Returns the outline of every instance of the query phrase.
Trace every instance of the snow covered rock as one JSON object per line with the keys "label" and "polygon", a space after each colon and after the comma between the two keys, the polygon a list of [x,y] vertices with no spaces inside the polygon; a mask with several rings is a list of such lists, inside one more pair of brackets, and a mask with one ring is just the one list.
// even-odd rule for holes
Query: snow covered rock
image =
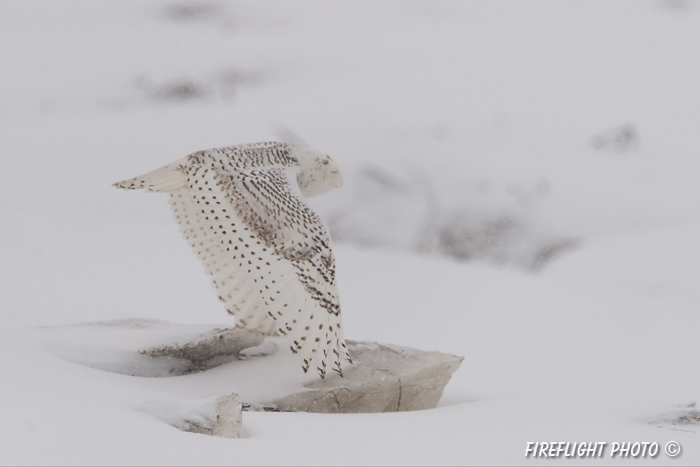
{"label": "snow covered rock", "polygon": [[209,325],[184,325],[155,320],[123,319],[67,326],[42,328],[43,340],[48,341],[52,353],[64,359],[93,368],[125,375],[147,377],[163,377],[184,375],[199,372],[254,355],[270,354],[276,351],[272,343],[264,343],[263,333],[239,328],[220,328]]}
{"label": "snow covered rock", "polygon": [[[461,363],[463,357],[378,343],[346,341],[354,364],[344,366],[344,377],[333,374],[322,380],[315,374],[302,372],[297,358],[286,350],[288,343],[283,337],[265,337],[256,331],[234,328],[215,328],[211,325],[181,325],[158,321],[136,320],[118,320],[36,330],[54,355],[92,368],[141,378],[125,380],[123,384],[142,386],[147,392],[157,388],[162,394],[149,402],[142,410],[183,430],[232,437],[240,421],[240,400],[244,410],[297,411],[324,413],[369,413],[417,410],[435,408],[448,382]],[[173,396],[187,398],[173,403]],[[239,395],[233,398],[232,391]]]}
{"label": "snow covered rock", "polygon": [[[187,370],[178,374],[188,373],[194,371],[202,371],[241,357],[242,351],[260,346],[264,340],[264,336],[261,332],[242,328],[235,328],[231,329],[216,329],[202,334],[194,341],[181,344],[177,342],[140,351],[140,355],[146,355],[154,358],[163,357],[170,359],[182,359],[188,362]],[[174,367],[172,374],[177,371]]]}
{"label": "snow covered rock", "polygon": [[[334,374],[327,376],[325,380],[315,379],[297,390],[278,399],[261,403],[251,401],[246,404],[253,409],[331,413],[368,413],[418,410],[434,408],[439,401],[445,387],[453,374],[458,368],[464,358],[437,352],[428,352],[410,348],[367,342],[356,342],[347,340],[348,348],[354,364],[346,368],[343,377]],[[244,329],[233,328],[223,330],[219,329],[200,335],[197,340],[183,344],[173,344],[141,351],[141,355],[149,355],[155,358],[165,357],[189,360],[188,368],[198,368],[200,372],[229,361],[231,356],[246,358],[269,355],[277,349],[274,345],[267,349],[262,334]],[[266,361],[262,360],[257,364],[264,365]],[[179,365],[171,371],[177,372]]]}
{"label": "snow covered rock", "polygon": [[149,404],[141,408],[144,412],[148,413],[183,431],[235,439],[239,438],[242,424],[242,404],[238,395],[234,393],[201,400],[173,403]]}
{"label": "snow covered rock", "polygon": [[[437,194],[429,174],[423,173],[418,177],[402,175],[394,170],[367,165],[348,178],[349,189],[342,191],[322,212],[336,243],[348,242],[364,246],[445,255],[464,261],[487,261],[497,264],[508,264],[536,272],[555,257],[576,247],[580,241],[576,236],[549,233],[541,225],[537,213],[550,197],[551,183],[544,177],[529,183],[511,182],[501,185],[485,180],[470,181],[462,180],[452,197],[445,199]],[[613,144],[618,137],[612,134]]]}

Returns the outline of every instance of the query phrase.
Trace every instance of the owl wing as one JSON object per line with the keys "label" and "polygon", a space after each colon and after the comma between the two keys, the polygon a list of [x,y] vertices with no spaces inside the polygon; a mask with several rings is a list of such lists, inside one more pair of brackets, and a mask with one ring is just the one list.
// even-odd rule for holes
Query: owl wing
{"label": "owl wing", "polygon": [[318,215],[305,203],[297,185],[293,169],[281,167],[243,171],[195,165],[179,167],[183,176],[183,186],[170,191],[172,208],[184,236],[205,267],[229,312],[236,316],[239,325],[259,329],[267,333],[278,332],[291,338],[291,351],[301,357],[304,371],[315,365],[320,375],[325,378],[327,367],[342,375],[340,359],[350,360],[343,336],[334,260],[328,230]]}

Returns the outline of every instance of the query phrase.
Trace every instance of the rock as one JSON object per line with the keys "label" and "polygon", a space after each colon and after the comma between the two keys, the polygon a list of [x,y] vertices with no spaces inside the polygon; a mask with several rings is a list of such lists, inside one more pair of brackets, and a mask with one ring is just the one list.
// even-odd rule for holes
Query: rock
{"label": "rock", "polygon": [[[322,380],[314,373],[303,374],[297,356],[287,351],[288,343],[284,337],[264,337],[261,333],[240,328],[216,329],[203,325],[178,325],[173,323],[137,320],[122,320],[42,329],[37,331],[54,355],[93,368],[136,377],[123,383],[141,386],[151,395],[153,388],[159,388],[167,402],[150,401],[142,410],[182,430],[234,438],[240,429],[241,411],[300,411],[322,413],[370,413],[421,410],[436,407],[448,382],[464,358],[443,353],[368,342],[346,341],[354,364],[343,366],[344,378],[332,373]],[[172,394],[186,395],[189,400],[172,403]]]}
{"label": "rock", "polygon": [[[182,344],[175,343],[143,350],[138,353],[155,358],[161,357],[183,359],[190,363],[188,372],[201,371],[218,366],[240,357],[242,352],[260,346],[265,338],[261,332],[242,328],[233,328],[231,329],[216,329],[199,336],[193,341]],[[253,355],[264,355],[264,348],[262,353],[253,353]],[[245,353],[242,358],[249,358]],[[276,348],[269,351],[274,352]]]}
{"label": "rock", "polygon": [[318,380],[306,386],[309,390],[292,394],[268,405],[281,410],[287,410],[328,413],[366,413],[408,411],[435,408],[441,397],[444,389],[453,374],[461,364],[463,357],[436,352],[427,352],[404,347],[364,342],[346,341],[354,364],[344,372],[344,377],[333,375],[323,380]]}
{"label": "rock", "polygon": [[[255,400],[246,401],[244,410],[287,411],[299,411],[325,413],[367,413],[421,410],[436,407],[448,382],[464,358],[438,352],[428,352],[410,348],[369,342],[358,342],[347,340],[347,345],[354,364],[346,367],[343,378],[332,373],[324,380],[316,379],[297,389],[292,385],[288,394],[278,399],[265,401]],[[171,344],[144,350],[139,353],[157,358],[166,357],[189,361],[189,366],[200,372],[237,359],[264,357],[277,351],[275,344],[258,332],[238,328],[217,330],[202,334],[196,340],[182,344]]]}
{"label": "rock", "polygon": [[593,147],[599,150],[604,150],[611,149],[619,153],[626,152],[639,146],[639,133],[635,125],[631,123],[627,123],[622,125],[609,129],[598,134],[593,137],[592,142]]}
{"label": "rock", "polygon": [[677,406],[673,410],[650,422],[656,424],[662,428],[668,428],[676,430],[684,431],[677,426],[682,425],[700,425],[700,411],[697,406],[696,401],[688,404],[684,404]]}
{"label": "rock", "polygon": [[238,395],[233,393],[202,400],[172,403],[149,404],[141,409],[146,412],[183,431],[235,439],[239,438],[242,424],[242,404]]}
{"label": "rock", "polygon": [[178,376],[202,372],[234,361],[247,359],[259,355],[272,355],[277,349],[274,342],[266,340],[262,333],[242,328],[215,328],[211,325],[185,325],[153,320],[123,319],[66,326],[40,328],[37,332],[42,335],[41,339],[49,344],[52,353],[56,356],[72,362],[109,372],[141,377],[161,377]]}
{"label": "rock", "polygon": [[[298,411],[328,413],[368,413],[406,411],[428,409],[436,407],[448,382],[464,358],[437,352],[428,352],[404,347],[366,342],[356,342],[347,340],[347,345],[354,364],[347,367],[342,378],[334,374],[327,376],[325,380],[317,379],[301,388],[279,399],[265,402],[246,401],[246,410],[287,411]],[[155,358],[163,356],[189,360],[192,366],[202,371],[229,361],[233,358],[248,358],[268,355],[276,350],[274,343],[267,341],[263,344],[262,334],[244,329],[235,328],[224,330],[219,329],[202,335],[200,339],[180,345],[172,344],[140,352]]]}
{"label": "rock", "polygon": [[191,427],[189,431],[221,437],[232,438],[239,438],[242,424],[242,405],[239,396],[235,394],[231,394],[226,396],[220,396],[215,399],[214,410],[215,408],[216,418],[206,418],[206,423],[195,426],[190,420],[189,422]]}

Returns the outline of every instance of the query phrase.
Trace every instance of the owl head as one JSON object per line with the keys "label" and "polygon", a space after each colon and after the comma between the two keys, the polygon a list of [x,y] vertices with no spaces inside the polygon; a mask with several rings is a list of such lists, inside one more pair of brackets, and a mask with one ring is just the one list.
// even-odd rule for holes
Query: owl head
{"label": "owl head", "polygon": [[297,174],[297,181],[303,195],[308,198],[323,194],[335,188],[339,188],[343,186],[343,176],[341,170],[334,160],[327,155],[316,150],[294,145],[290,145],[291,153],[298,161],[300,168]]}

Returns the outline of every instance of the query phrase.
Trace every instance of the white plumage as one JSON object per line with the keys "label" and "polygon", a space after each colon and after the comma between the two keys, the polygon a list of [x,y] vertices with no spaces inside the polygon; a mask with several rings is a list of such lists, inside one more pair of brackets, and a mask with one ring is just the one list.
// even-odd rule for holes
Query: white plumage
{"label": "white plumage", "polygon": [[325,377],[328,366],[342,377],[341,358],[351,363],[343,336],[334,260],[328,229],[320,218],[305,202],[305,198],[322,194],[343,184],[342,174],[336,163],[326,154],[297,146],[271,142],[251,144],[199,151],[148,174],[115,184],[118,188],[170,193],[171,207],[183,235],[203,264],[229,313],[236,316],[238,326],[258,329],[269,335],[281,334],[290,337],[292,352],[300,356],[304,372],[315,366],[321,377]]}

